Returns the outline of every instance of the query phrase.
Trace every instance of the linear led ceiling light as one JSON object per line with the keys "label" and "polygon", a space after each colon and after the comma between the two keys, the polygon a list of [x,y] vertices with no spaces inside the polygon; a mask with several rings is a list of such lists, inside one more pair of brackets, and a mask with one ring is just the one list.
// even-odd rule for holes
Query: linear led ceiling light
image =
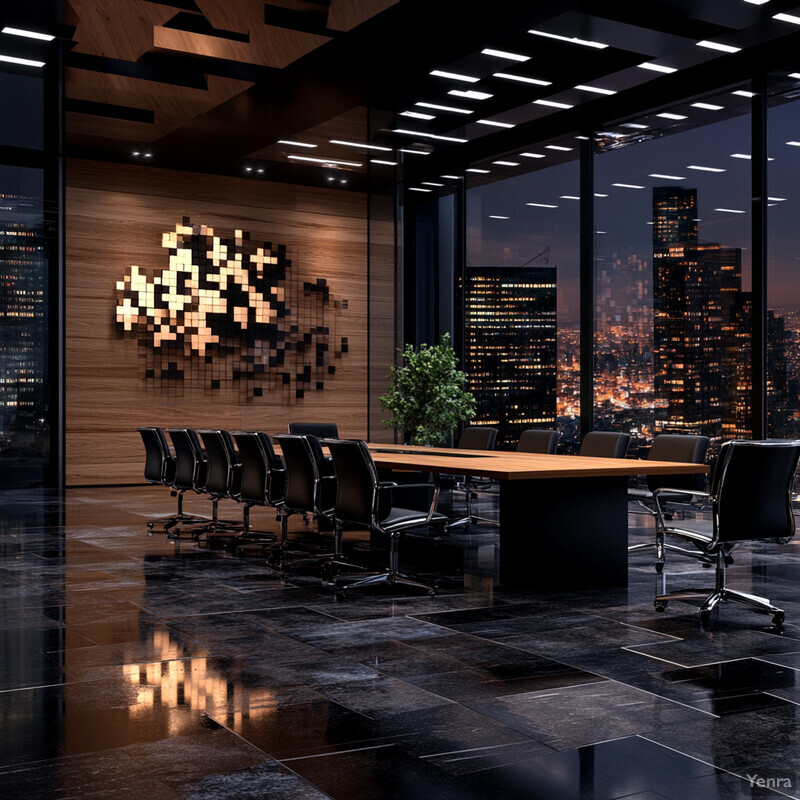
{"label": "linear led ceiling light", "polygon": [[290,159],[311,162],[326,165],[336,165],[358,167],[364,166],[359,162],[355,162],[339,160],[320,158],[291,154],[286,157]]}
{"label": "linear led ceiling light", "polygon": [[466,114],[471,114],[475,112],[473,110],[456,107],[442,105],[424,102],[418,102],[414,104],[419,107],[455,113]]}
{"label": "linear led ceiling light", "polygon": [[494,77],[541,86],[548,86],[552,85],[552,82],[533,78],[506,73],[500,72],[492,74]]}
{"label": "linear led ceiling light", "polygon": [[701,102],[696,102],[691,104],[691,106],[700,109],[714,111],[723,110],[724,106],[712,104]]}
{"label": "linear led ceiling light", "polygon": [[0,61],[20,65],[40,68],[44,66],[45,62],[0,54]]}
{"label": "linear led ceiling light", "polygon": [[773,19],[790,23],[800,25],[800,17],[784,13],[779,13],[774,15],[773,14]]}
{"label": "linear led ceiling light", "polygon": [[398,162],[382,160],[374,159],[370,159],[370,163],[382,165],[393,166],[397,166]]}
{"label": "linear led ceiling light", "polygon": [[470,76],[458,73],[453,73],[440,70],[434,70],[429,73],[432,76],[439,77],[470,83],[475,83],[479,81],[479,77]]}
{"label": "linear led ceiling light", "polygon": [[340,145],[388,152],[392,152],[392,148],[363,143],[340,140],[329,140],[330,143]]}
{"label": "linear led ceiling light", "polygon": [[412,118],[426,120],[431,120],[435,119],[435,115],[427,114],[419,112],[411,111],[400,112],[400,116],[406,116]]}
{"label": "linear led ceiling light", "polygon": [[576,85],[574,88],[578,90],[604,95],[613,95],[617,93],[615,90],[605,89],[603,88],[585,85]]}
{"label": "linear led ceiling light", "polygon": [[651,173],[648,177],[665,180],[685,180],[685,176],[678,176],[667,174],[655,173]]}
{"label": "linear led ceiling light", "polygon": [[545,145],[545,149],[555,150],[556,151],[569,152],[574,149],[571,147],[549,144],[551,145]]}
{"label": "linear led ceiling light", "polygon": [[702,47],[728,53],[733,53],[740,52],[741,48],[710,41],[707,40],[704,40],[696,42],[696,46]]}
{"label": "linear led ceiling light", "polygon": [[525,55],[499,50],[488,48],[481,50],[482,54],[505,59],[518,62],[524,62],[530,60],[530,57]]}
{"label": "linear led ceiling light", "polygon": [[491,126],[505,128],[512,128],[516,126],[514,124],[483,119],[475,120],[476,123]]}
{"label": "linear led ceiling light", "polygon": [[604,49],[609,47],[608,44],[590,40],[586,40],[575,37],[569,37],[532,29],[527,33],[542,37],[549,38],[568,43],[599,49]]}
{"label": "linear led ceiling light", "polygon": [[447,94],[468,99],[483,100],[493,97],[493,95],[489,93],[472,90],[450,90]]}
{"label": "linear led ceiling light", "polygon": [[2,27],[2,33],[33,39],[44,41],[53,41],[56,37],[53,35],[47,34],[30,30],[17,28],[9,26]]}
{"label": "linear led ceiling light", "polygon": [[551,107],[563,109],[570,109],[574,107],[573,105],[561,102],[543,99],[538,99],[533,101],[533,104],[536,104]]}
{"label": "linear led ceiling light", "polygon": [[550,204],[529,202],[525,204],[528,206],[551,209],[558,208],[558,205]]}
{"label": "linear led ceiling light", "polygon": [[303,142],[299,141],[289,140],[278,140],[278,143],[286,145],[296,146],[308,148],[315,148],[319,146],[316,144]]}
{"label": "linear led ceiling light", "polygon": [[670,74],[676,72],[678,68],[670,67],[650,62],[645,62],[638,65],[639,68],[666,74]]}
{"label": "linear led ceiling light", "polygon": [[511,167],[520,166],[520,162],[514,162],[502,160],[494,161],[493,160],[492,164]]}
{"label": "linear led ceiling light", "polygon": [[687,119],[687,116],[683,115],[676,114],[672,113],[664,112],[655,115],[661,118],[673,120],[682,120]]}
{"label": "linear led ceiling light", "polygon": [[703,171],[715,173],[721,173],[727,170],[720,168],[715,168],[706,166],[698,165],[690,165],[686,168],[698,171]]}
{"label": "linear led ceiling light", "polygon": [[465,143],[469,140],[456,137],[452,137],[424,132],[402,129],[390,129],[392,132],[407,135],[416,136],[444,141],[460,143]]}

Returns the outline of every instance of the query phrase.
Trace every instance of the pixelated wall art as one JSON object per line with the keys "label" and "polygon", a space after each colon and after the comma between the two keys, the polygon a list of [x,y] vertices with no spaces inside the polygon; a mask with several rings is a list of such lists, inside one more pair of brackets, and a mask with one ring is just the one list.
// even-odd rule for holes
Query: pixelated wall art
{"label": "pixelated wall art", "polygon": [[169,395],[200,392],[211,395],[226,390],[238,392],[243,402],[259,398],[291,404],[311,390],[322,390],[349,347],[346,337],[336,337],[335,322],[347,308],[347,301],[334,298],[325,279],[302,280],[295,272],[285,246],[251,240],[248,233],[237,229],[231,239],[218,236],[210,226],[194,224],[186,216],[173,230],[162,233],[162,247],[170,253],[167,268],[148,270],[132,265],[117,285],[116,324],[120,336],[138,340],[145,378],[151,387]]}

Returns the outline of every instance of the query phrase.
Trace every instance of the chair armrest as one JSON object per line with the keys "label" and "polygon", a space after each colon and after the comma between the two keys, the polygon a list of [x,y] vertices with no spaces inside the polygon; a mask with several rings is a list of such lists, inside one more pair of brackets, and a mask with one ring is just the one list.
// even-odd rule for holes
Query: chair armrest
{"label": "chair armrest", "polygon": [[424,524],[428,524],[431,520],[435,512],[438,501],[439,492],[439,488],[438,484],[434,482],[406,484],[398,484],[391,482],[380,482],[379,489],[389,491],[393,498],[395,491],[413,489],[425,489],[432,492],[431,502],[427,512],[427,516]]}
{"label": "chair armrest", "polygon": [[673,496],[677,494],[689,497],[694,497],[711,498],[710,493],[698,490],[676,489],[665,487],[661,487],[653,491],[653,498],[656,515],[656,524],[658,529],[662,530],[666,530],[666,526],[661,501],[661,495],[668,495]]}

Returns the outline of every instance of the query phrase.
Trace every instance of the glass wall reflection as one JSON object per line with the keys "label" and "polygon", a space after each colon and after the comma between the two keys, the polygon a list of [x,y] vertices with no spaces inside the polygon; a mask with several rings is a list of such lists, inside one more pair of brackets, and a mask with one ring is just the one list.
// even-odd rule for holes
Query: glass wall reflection
{"label": "glass wall reflection", "polygon": [[500,428],[499,447],[512,448],[525,428],[560,429],[565,453],[575,446],[578,438],[579,395],[579,170],[577,141],[571,139],[556,145],[544,143],[522,155],[487,164],[485,177],[470,176],[466,197],[466,264],[463,279],[465,369],[469,378],[469,387],[478,400],[478,424],[490,424]]}
{"label": "glass wall reflection", "polygon": [[752,424],[750,247],[750,138],[749,93],[744,89],[672,108],[598,133],[595,143],[595,429],[631,432],[633,456],[662,431],[710,435],[715,442],[750,436]]}

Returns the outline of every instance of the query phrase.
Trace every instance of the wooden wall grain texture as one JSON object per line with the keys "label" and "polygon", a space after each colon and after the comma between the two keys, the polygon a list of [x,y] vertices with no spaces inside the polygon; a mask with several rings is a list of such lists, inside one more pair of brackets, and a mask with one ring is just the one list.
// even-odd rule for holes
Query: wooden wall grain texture
{"label": "wooden wall grain texture", "polygon": [[[368,287],[372,294],[372,304],[384,314],[372,353],[371,374],[385,376],[393,355],[391,311],[394,297],[393,274],[386,261],[368,279],[366,198],[359,193],[177,172],[154,168],[71,160],[67,168],[66,361],[66,421],[67,485],[142,483],[143,449],[136,427],[140,425],[207,427],[284,431],[289,420],[335,420],[343,436],[368,437],[369,417],[381,416],[367,401],[380,393],[380,387],[368,389]],[[162,233],[172,230],[186,215],[195,223],[213,226],[216,234],[232,237],[235,229],[249,230],[252,238],[287,245],[294,270],[303,280],[325,279],[336,298],[346,298],[349,306],[337,315],[337,335],[348,337],[348,350],[337,363],[336,375],[326,377],[324,390],[308,392],[296,402],[283,393],[268,393],[263,397],[246,397],[236,381],[216,390],[183,384],[145,380],[143,350],[134,337],[122,337],[115,322],[116,284],[133,264],[151,274],[168,266],[168,251],[161,247]],[[373,428],[372,437],[389,442],[392,432]]]}

